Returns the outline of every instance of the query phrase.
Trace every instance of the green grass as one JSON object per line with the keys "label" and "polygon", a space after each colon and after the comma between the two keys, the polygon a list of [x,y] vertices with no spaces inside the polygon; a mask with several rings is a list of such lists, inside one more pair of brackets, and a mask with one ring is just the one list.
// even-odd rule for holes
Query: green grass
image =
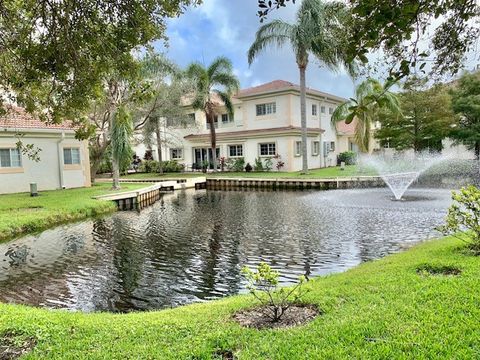
{"label": "green grass", "polygon": [[[269,172],[225,172],[209,173],[205,176],[212,178],[222,177],[245,178],[264,178],[268,179],[275,178],[314,179],[343,177],[360,176],[367,176],[376,175],[376,172],[372,169],[355,166],[346,166],[345,170],[341,170],[340,167],[333,167],[310,170],[308,174],[303,174],[300,172],[281,172],[273,170]],[[189,177],[204,176],[206,175],[200,172],[196,172],[194,173],[170,173],[162,175],[151,173],[140,173],[128,175],[123,177],[125,179],[149,179],[164,178],[162,179]]]}
{"label": "green grass", "polygon": [[[66,222],[115,211],[115,207],[112,202],[92,199],[92,196],[102,195],[113,191],[109,189],[112,185],[107,183],[94,186],[90,188],[84,188],[64,190],[42,191],[38,197],[30,197],[29,193],[21,193],[0,195],[0,242],[22,234],[36,232]],[[122,191],[132,190],[145,187],[145,184],[122,184]]]}
{"label": "green grass", "polygon": [[[324,313],[309,324],[300,327],[280,330],[259,330],[242,328],[232,320],[233,312],[254,305],[250,296],[237,296],[217,301],[154,312],[123,314],[94,313],[88,314],[54,311],[14,305],[0,305],[0,333],[13,332],[36,337],[38,341],[37,347],[25,359],[213,359],[218,350],[232,350],[238,359],[480,359],[480,257],[468,255],[458,249],[461,242],[450,237],[440,240],[427,242],[402,253],[364,264],[344,273],[315,279],[306,284],[310,290],[304,299],[321,307]],[[427,264],[434,266],[452,266],[461,269],[460,276],[446,276],[417,273],[417,268]]]}

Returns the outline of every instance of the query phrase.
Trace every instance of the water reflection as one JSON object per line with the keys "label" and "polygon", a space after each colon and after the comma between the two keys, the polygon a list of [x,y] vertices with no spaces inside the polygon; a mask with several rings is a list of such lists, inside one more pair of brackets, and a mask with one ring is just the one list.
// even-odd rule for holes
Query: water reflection
{"label": "water reflection", "polygon": [[88,311],[123,311],[165,308],[195,301],[202,301],[240,292],[245,288],[239,271],[243,265],[254,266],[260,261],[267,261],[284,273],[282,283],[287,284],[303,274],[308,277],[342,271],[364,261],[378,258],[436,234],[433,228],[441,222],[449,202],[449,191],[414,189],[409,195],[416,201],[392,202],[387,189],[349,190],[322,192],[254,192],[186,191],[165,195],[157,204],[140,212],[121,212],[105,218],[61,227],[0,245],[0,301]]}

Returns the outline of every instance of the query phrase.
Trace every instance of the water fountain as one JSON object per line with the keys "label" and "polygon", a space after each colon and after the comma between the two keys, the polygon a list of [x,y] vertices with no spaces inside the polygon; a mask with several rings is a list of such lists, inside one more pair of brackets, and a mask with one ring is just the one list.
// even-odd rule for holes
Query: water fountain
{"label": "water fountain", "polygon": [[417,180],[420,175],[433,166],[439,163],[450,159],[449,155],[434,154],[426,152],[418,153],[406,152],[404,153],[386,153],[370,155],[366,155],[360,158],[360,162],[366,166],[374,168],[378,173],[392,192],[395,200],[402,200],[403,196],[410,186]]}

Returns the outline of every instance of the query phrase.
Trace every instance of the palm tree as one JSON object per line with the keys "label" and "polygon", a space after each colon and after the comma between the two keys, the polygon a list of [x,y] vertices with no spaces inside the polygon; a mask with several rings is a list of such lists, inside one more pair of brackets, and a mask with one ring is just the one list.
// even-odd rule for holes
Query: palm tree
{"label": "palm tree", "polygon": [[392,82],[387,82],[383,85],[377,80],[369,78],[357,86],[355,92],[355,97],[337,107],[332,115],[332,123],[335,124],[340,121],[344,121],[349,125],[355,118],[355,141],[361,151],[365,152],[369,152],[372,130],[372,124],[378,120],[378,114],[380,109],[385,108],[389,110],[394,114],[400,114],[400,104],[396,95],[389,90],[393,84]]}
{"label": "palm tree", "polygon": [[120,106],[115,114],[111,119],[110,136],[110,143],[112,155],[112,161],[113,183],[112,188],[115,190],[120,189],[120,165],[132,157],[131,138],[133,134],[132,119],[130,114],[124,106]]}
{"label": "palm tree", "polygon": [[257,32],[256,37],[248,52],[248,61],[250,65],[257,55],[268,46],[280,47],[288,43],[293,48],[300,74],[301,121],[302,135],[302,173],[308,172],[307,151],[307,129],[306,106],[306,79],[305,75],[310,53],[326,67],[332,70],[337,70],[340,65],[345,65],[349,71],[353,74],[353,67],[349,65],[343,46],[346,20],[348,14],[344,5],[340,2],[324,2],[320,0],[304,0],[297,14],[297,19],[295,25],[280,20],[276,20],[261,26]]}
{"label": "palm tree", "polygon": [[218,111],[218,102],[215,97],[219,98],[224,105],[230,117],[234,117],[234,107],[230,96],[239,91],[239,81],[233,73],[233,67],[231,61],[224,57],[218,57],[207,67],[198,63],[193,63],[187,68],[186,72],[194,81],[195,91],[192,106],[195,110],[200,110],[204,112],[210,128],[210,135],[212,154],[213,171],[216,171],[217,164],[216,153],[216,134],[214,121]]}

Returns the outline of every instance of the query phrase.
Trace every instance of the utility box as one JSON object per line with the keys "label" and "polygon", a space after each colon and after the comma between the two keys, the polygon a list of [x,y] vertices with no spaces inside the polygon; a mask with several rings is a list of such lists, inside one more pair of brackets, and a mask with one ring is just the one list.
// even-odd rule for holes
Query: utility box
{"label": "utility box", "polygon": [[38,196],[37,183],[30,183],[30,193],[31,197],[35,197]]}

